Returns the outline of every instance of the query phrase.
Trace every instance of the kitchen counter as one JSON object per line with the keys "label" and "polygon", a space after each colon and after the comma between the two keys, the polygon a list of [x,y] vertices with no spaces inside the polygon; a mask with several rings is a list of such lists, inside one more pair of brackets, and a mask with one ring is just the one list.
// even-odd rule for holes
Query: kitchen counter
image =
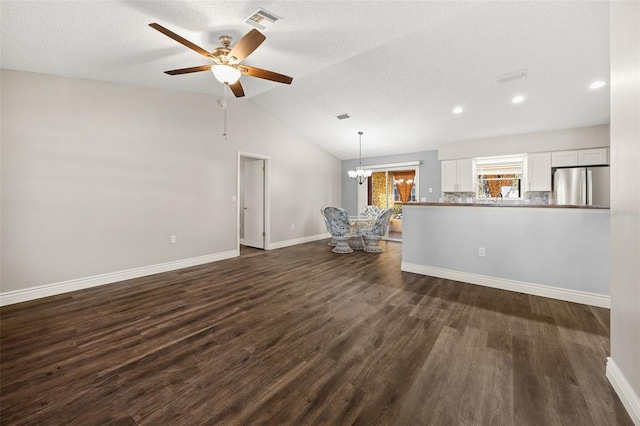
{"label": "kitchen counter", "polygon": [[486,204],[456,203],[404,203],[402,210],[403,217],[402,258],[401,270],[431,276],[603,307],[609,307],[610,233],[610,210],[604,207],[497,203]]}
{"label": "kitchen counter", "polygon": [[611,208],[608,206],[576,205],[541,204],[535,204],[512,201],[495,202],[489,202],[467,203],[443,202],[414,202],[400,203],[396,202],[395,204],[401,204],[405,206],[453,206],[476,207],[515,207],[538,208],[544,208],[581,209],[594,209],[607,210]]}

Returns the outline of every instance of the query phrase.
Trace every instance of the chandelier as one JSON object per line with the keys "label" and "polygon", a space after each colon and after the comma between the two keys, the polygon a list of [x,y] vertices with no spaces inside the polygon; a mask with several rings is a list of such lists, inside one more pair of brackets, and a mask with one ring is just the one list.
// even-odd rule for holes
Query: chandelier
{"label": "chandelier", "polygon": [[372,170],[367,170],[363,169],[361,159],[361,150],[362,146],[361,139],[363,132],[359,131],[358,133],[359,137],[359,143],[360,147],[359,156],[359,163],[357,167],[353,170],[348,171],[349,177],[356,180],[359,184],[363,184],[372,174]]}

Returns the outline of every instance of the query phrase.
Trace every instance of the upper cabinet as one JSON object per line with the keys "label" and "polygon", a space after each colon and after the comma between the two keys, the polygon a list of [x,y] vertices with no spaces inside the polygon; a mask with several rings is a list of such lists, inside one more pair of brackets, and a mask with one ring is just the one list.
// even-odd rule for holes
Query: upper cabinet
{"label": "upper cabinet", "polygon": [[525,187],[525,191],[551,191],[551,181],[552,153],[535,153],[527,155],[527,183]]}
{"label": "upper cabinet", "polygon": [[552,152],[552,167],[561,167],[584,166],[607,165],[609,164],[608,153],[609,149],[605,147],[602,148],[586,149]]}
{"label": "upper cabinet", "polygon": [[594,149],[586,149],[578,150],[578,165],[581,166],[609,165],[609,148],[596,148]]}
{"label": "upper cabinet", "polygon": [[473,174],[473,159],[461,159],[459,160],[445,160],[441,162],[441,170],[442,192],[474,192],[473,185],[474,181]]}
{"label": "upper cabinet", "polygon": [[568,151],[555,151],[551,153],[551,167],[569,167],[578,165],[578,150],[570,150]]}

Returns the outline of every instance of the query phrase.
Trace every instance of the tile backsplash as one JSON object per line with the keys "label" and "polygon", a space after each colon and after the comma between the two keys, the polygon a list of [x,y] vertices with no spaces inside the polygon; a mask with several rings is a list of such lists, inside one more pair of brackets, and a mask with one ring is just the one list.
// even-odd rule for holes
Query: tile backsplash
{"label": "tile backsplash", "polygon": [[[524,193],[524,202],[530,204],[548,204],[552,194],[548,191],[531,191]],[[442,202],[453,203],[459,202],[466,203],[469,198],[473,199],[473,202],[478,202],[475,198],[475,194],[472,192],[448,192],[442,194]],[[512,200],[515,202],[519,201],[522,202],[522,200]],[[506,198],[504,202],[510,202]]]}
{"label": "tile backsplash", "polygon": [[551,193],[547,191],[531,191],[529,192],[525,192],[525,198],[524,196],[525,201],[529,200],[531,204],[548,204],[551,197]]}
{"label": "tile backsplash", "polygon": [[443,194],[442,201],[445,202],[452,203],[459,202],[463,202],[463,203],[467,202],[467,198],[475,198],[473,192],[447,192]]}

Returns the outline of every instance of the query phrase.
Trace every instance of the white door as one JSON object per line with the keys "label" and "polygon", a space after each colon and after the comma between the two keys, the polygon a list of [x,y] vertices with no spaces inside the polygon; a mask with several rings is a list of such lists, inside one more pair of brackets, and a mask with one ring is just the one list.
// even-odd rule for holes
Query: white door
{"label": "white door", "polygon": [[264,230],[264,164],[265,160],[255,160],[244,163],[243,182],[243,196],[244,204],[243,208],[244,218],[244,234],[243,245],[264,249],[264,241],[265,237]]}

